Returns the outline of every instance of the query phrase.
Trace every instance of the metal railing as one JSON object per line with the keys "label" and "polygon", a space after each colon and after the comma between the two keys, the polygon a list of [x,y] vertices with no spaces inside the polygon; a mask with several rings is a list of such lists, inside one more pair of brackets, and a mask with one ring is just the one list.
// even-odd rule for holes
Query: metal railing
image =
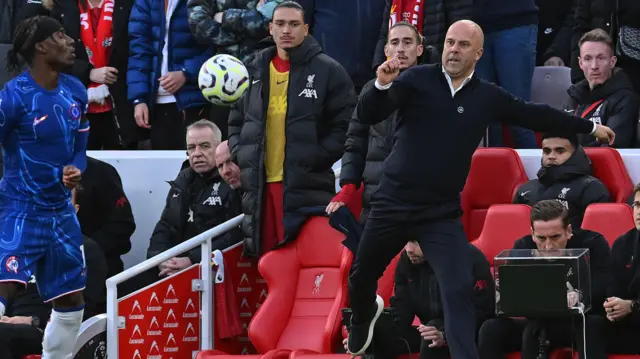
{"label": "metal railing", "polygon": [[136,265],[106,280],[107,294],[107,354],[109,359],[118,359],[118,331],[122,322],[118,312],[118,304],[117,285],[162,263],[176,256],[199,246],[201,247],[202,282],[201,301],[202,305],[200,350],[213,349],[213,324],[214,320],[213,297],[213,277],[211,269],[211,256],[212,252],[211,243],[212,239],[238,227],[245,215],[241,214],[205,232]]}

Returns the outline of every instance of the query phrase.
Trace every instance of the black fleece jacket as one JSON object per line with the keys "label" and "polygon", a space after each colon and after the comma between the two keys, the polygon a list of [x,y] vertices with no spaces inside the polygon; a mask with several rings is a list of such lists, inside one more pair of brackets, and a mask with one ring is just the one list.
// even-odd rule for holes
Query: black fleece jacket
{"label": "black fleece jacket", "polygon": [[[589,249],[589,259],[591,282],[591,313],[604,313],[603,304],[611,285],[611,253],[609,245],[605,238],[599,233],[586,230],[573,230],[573,236],[567,242],[566,249]],[[517,240],[514,244],[513,249],[538,249],[530,234]]]}
{"label": "black fleece jacket", "polygon": [[[386,161],[379,189],[375,194],[372,203],[380,202],[393,203],[402,208],[413,207],[419,209],[429,207],[436,209],[433,216],[449,216],[453,214],[450,210],[459,212],[459,208],[442,209],[441,203],[459,203],[459,196],[463,189],[470,168],[472,156],[485,133],[485,129],[493,122],[504,122],[543,132],[554,131],[573,133],[590,133],[593,129],[593,123],[554,109],[546,105],[525,102],[495,85],[474,76],[453,95],[441,65],[420,65],[405,70],[386,91],[374,87],[361,94],[357,108],[357,120],[372,125],[383,121],[389,117],[393,111],[399,110],[392,150]],[[425,154],[439,154],[431,157],[425,162]]]}

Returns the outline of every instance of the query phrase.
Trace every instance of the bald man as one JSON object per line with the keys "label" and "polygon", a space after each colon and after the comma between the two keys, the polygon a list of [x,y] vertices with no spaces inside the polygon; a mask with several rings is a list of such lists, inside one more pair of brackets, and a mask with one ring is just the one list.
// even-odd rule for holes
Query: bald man
{"label": "bald man", "polygon": [[395,110],[399,111],[393,148],[387,160],[379,187],[372,200],[370,214],[349,276],[349,295],[353,313],[348,340],[348,351],[353,355],[362,355],[371,343],[374,325],[383,308],[383,300],[376,294],[377,282],[390,262],[409,240],[419,240],[424,256],[435,272],[443,300],[446,332],[425,340],[446,340],[454,359],[477,359],[475,336],[476,325],[473,299],[472,261],[467,239],[460,219],[462,212],[459,198],[465,184],[474,151],[490,123],[499,121],[541,131],[591,134],[601,141],[613,143],[614,134],[609,128],[563,113],[545,105],[526,103],[502,89],[474,76],[474,69],[483,52],[483,33],[478,25],[467,19],[453,24],[447,32],[441,64],[416,66],[406,70],[399,76],[400,60],[394,57],[378,67],[376,85],[361,95],[357,108],[357,118],[371,126],[385,119]]}
{"label": "bald man", "polygon": [[236,189],[240,188],[241,184],[240,179],[240,170],[237,164],[231,160],[230,152],[228,144],[228,141],[225,140],[217,146],[215,154],[215,158],[216,166],[220,175],[222,176],[223,180],[229,184],[231,188]]}

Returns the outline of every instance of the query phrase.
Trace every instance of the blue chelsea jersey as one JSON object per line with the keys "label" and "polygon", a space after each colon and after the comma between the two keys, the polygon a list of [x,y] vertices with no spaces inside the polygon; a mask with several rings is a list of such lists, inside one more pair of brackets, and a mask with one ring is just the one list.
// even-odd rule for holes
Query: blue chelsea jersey
{"label": "blue chelsea jersey", "polygon": [[25,202],[39,207],[50,208],[60,208],[68,204],[70,192],[62,183],[63,167],[72,164],[84,172],[86,144],[88,138],[89,124],[85,119],[88,102],[86,87],[78,80],[70,75],[60,74],[57,89],[47,90],[38,85],[27,70],[6,84],[0,92],[0,141],[3,147],[4,175],[0,183],[0,201],[5,202],[10,201]]}

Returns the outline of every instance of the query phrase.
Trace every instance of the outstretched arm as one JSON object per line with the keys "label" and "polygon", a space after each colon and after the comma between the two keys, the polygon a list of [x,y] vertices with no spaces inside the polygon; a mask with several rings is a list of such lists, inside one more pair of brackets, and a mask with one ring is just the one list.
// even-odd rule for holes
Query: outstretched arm
{"label": "outstretched arm", "polygon": [[498,96],[494,107],[497,112],[497,117],[499,121],[541,132],[547,132],[554,131],[566,133],[585,134],[590,134],[597,138],[600,142],[607,142],[613,145],[614,134],[608,127],[597,125],[592,122],[553,108],[547,105],[527,102],[496,86],[495,87]]}

